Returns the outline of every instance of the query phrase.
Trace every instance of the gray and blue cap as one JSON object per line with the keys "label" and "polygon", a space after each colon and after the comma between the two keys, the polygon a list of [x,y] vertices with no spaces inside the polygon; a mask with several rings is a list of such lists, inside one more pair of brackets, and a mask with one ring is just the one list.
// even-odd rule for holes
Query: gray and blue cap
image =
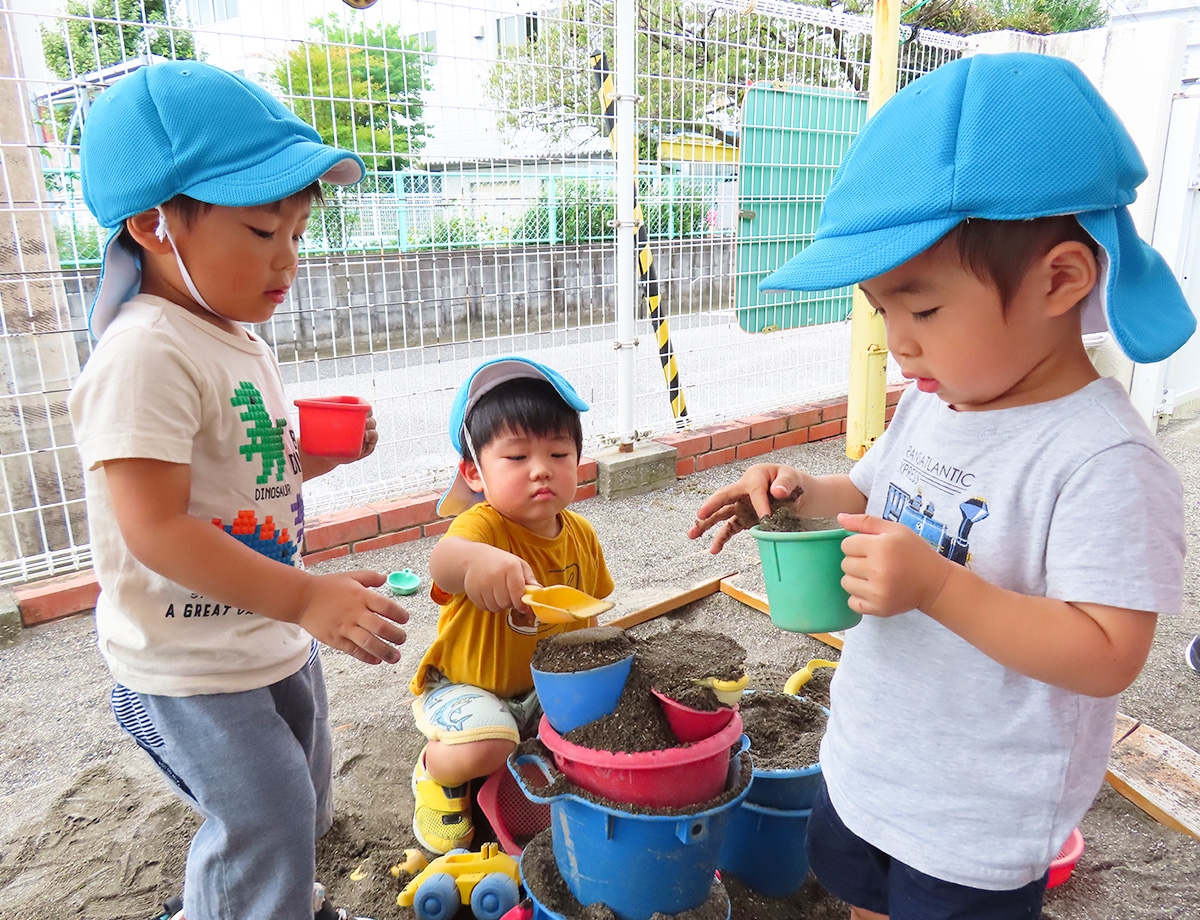
{"label": "gray and blue cap", "polygon": [[[466,421],[471,411],[482,397],[504,383],[518,379],[536,379],[548,381],[568,406],[578,412],[588,411],[589,406],[563,376],[549,367],[529,359],[517,357],[500,357],[482,363],[459,388],[451,405],[449,424],[450,441],[459,455],[463,455],[464,433],[469,438],[466,428]],[[459,471],[450,488],[439,501],[437,508],[438,514],[445,517],[458,515],[484,499],[484,494],[472,490]]]}

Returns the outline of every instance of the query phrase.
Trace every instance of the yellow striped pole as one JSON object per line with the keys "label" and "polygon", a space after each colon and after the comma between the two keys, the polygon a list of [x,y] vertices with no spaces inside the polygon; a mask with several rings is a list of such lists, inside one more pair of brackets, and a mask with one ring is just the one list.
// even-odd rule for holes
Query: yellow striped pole
{"label": "yellow striped pole", "polygon": [[[634,217],[638,224],[637,237],[637,265],[639,277],[643,283],[648,315],[657,341],[660,359],[676,424],[680,429],[686,424],[687,412],[667,320],[661,311],[659,285],[648,240],[648,231],[637,198],[635,185],[634,200]],[[598,50],[591,55],[593,73],[603,115],[603,131],[609,140],[614,159],[617,155],[617,139],[615,109],[615,90],[613,78],[608,66],[606,53]]]}
{"label": "yellow striped pole", "polygon": [[[846,453],[850,459],[859,460],[884,430],[886,407],[886,364],[888,355],[884,325],[859,288],[854,286],[851,315],[851,360],[847,412],[847,430]],[[897,82],[900,10],[901,0],[876,0],[874,8],[873,36],[869,74],[868,117],[873,114],[895,93]]]}

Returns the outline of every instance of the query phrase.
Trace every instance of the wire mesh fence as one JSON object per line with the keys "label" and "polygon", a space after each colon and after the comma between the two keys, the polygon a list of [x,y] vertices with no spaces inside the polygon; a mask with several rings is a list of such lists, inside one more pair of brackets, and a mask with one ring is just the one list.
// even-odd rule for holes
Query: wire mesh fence
{"label": "wire mesh fence", "polygon": [[[589,450],[615,437],[615,174],[592,54],[615,58],[615,14],[612,2],[572,0],[536,8],[510,0],[380,2],[362,12],[334,0],[7,0],[0,21],[0,160],[5,198],[0,203],[0,295],[5,386],[0,393],[0,584],[73,570],[90,562],[80,466],[65,408],[66,395],[93,348],[86,322],[105,236],[82,203],[77,144],[94,96],[129,72],[160,60],[199,58],[243,75],[275,94],[331,142],[357,151],[368,165],[368,178],[352,189],[328,189],[309,226],[296,285],[271,322],[258,330],[279,354],[290,399],[350,392],[373,403],[383,437],[375,456],[305,484],[310,514],[429,488],[448,480],[453,461],[445,426],[453,392],[480,359],[510,352],[534,357],[567,374],[593,408],[584,418]],[[674,417],[659,364],[658,347],[642,313],[634,379],[638,434],[655,434],[847,392],[849,327],[840,320],[758,336],[741,332],[737,317],[739,177],[751,164],[739,141],[746,88],[763,83],[820,87],[851,95],[866,92],[871,21],[779,0],[637,0],[638,195],[688,412],[686,420]],[[907,30],[901,56],[902,83],[962,53],[962,38]],[[812,225],[775,227],[778,237],[803,241]]]}

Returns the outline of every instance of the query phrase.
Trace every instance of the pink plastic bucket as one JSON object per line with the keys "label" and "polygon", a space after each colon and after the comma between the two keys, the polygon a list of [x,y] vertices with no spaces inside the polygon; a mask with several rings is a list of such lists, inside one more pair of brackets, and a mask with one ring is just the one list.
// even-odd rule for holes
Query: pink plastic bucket
{"label": "pink plastic bucket", "polygon": [[699,710],[685,705],[655,690],[650,691],[660,701],[669,724],[676,737],[683,743],[690,743],[702,740],[718,732],[728,724],[736,711],[736,707],[723,706],[714,711]]}
{"label": "pink plastic bucket", "polygon": [[585,790],[613,801],[654,808],[677,808],[707,801],[725,790],[731,749],[737,745],[742,734],[742,720],[735,711],[726,727],[709,737],[690,745],[657,751],[630,753],[595,750],[570,743],[556,732],[544,716],[539,727],[539,738],[552,753],[556,766],[569,780]]}
{"label": "pink plastic bucket", "polygon": [[354,396],[337,396],[323,398],[301,399],[293,401],[299,409],[301,449],[307,454],[337,458],[355,458],[361,453],[367,416],[371,408],[368,403]]}
{"label": "pink plastic bucket", "polygon": [[1085,842],[1078,828],[1072,831],[1055,860],[1051,864],[1049,871],[1048,888],[1056,887],[1066,881],[1071,875],[1085,848]]}

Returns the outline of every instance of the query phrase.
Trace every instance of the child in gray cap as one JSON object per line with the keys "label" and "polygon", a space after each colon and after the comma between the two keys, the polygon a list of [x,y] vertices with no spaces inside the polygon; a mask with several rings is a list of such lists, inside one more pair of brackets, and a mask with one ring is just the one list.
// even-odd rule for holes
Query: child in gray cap
{"label": "child in gray cap", "polygon": [[1012,54],[966,58],[940,67],[899,91],[864,127],[833,180],[814,242],[761,283],[765,289],[816,290],[858,283],[886,326],[888,348],[910,385],[886,431],[848,475],[814,476],[780,464],[760,464],[701,504],[692,538],[717,525],[714,553],[738,530],[737,504],[749,498],[760,516],[795,491],[796,514],[837,517],[846,530],[842,583],[861,622],[847,631],[820,758],[825,778],[807,829],[810,863],[819,881],[851,907],[855,919],[1039,918],[1049,865],[1091,804],[1105,775],[1119,695],[1145,664],[1158,616],[1180,613],[1185,544],[1181,482],[1120,384],[1095,372],[1080,334],[1105,328],[1134,362],[1162,361],[1191,336],[1196,322],[1168,265],[1136,234],[1127,207],[1147,172],[1126,129],[1076,66],[1055,57]]}

